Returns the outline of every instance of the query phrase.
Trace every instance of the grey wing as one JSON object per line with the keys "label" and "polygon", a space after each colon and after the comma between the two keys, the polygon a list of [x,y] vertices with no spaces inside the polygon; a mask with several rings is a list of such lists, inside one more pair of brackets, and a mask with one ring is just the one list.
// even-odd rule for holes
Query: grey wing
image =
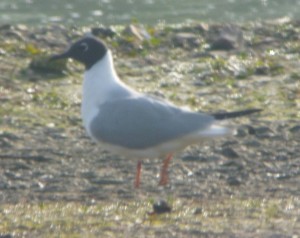
{"label": "grey wing", "polygon": [[97,140],[121,146],[132,149],[143,149],[155,146],[162,143],[184,136],[198,130],[204,129],[210,126],[214,120],[212,116],[205,114],[186,111],[164,102],[149,98],[143,97],[139,97],[137,98],[129,98],[121,100],[117,100],[105,103],[99,108],[100,112],[94,119],[91,124],[91,133]]}

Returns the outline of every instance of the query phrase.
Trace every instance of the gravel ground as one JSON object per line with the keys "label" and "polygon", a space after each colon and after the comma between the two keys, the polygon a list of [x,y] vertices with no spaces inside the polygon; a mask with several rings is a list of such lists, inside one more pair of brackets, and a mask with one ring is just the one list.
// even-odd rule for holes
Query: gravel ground
{"label": "gravel ground", "polygon": [[[45,60],[50,54],[64,49],[67,43],[82,35],[86,29],[69,29],[59,26],[32,29],[26,26],[0,26],[0,186],[0,204],[70,201],[90,204],[99,201],[140,200],[148,198],[173,198],[191,201],[220,201],[227,198],[259,198],[263,199],[276,198],[280,199],[299,198],[300,166],[300,127],[299,116],[300,98],[299,35],[300,27],[298,21],[282,20],[271,23],[250,23],[242,26],[197,24],[193,25],[144,27],[139,25],[125,27],[93,28],[94,33],[105,40],[114,52],[117,70],[126,83],[141,91],[171,100],[179,105],[188,105],[195,110],[212,111],[231,111],[245,108],[258,107],[265,111],[246,118],[231,120],[226,123],[237,128],[237,134],[233,137],[204,142],[190,147],[175,156],[170,167],[170,185],[164,188],[157,186],[162,158],[143,161],[142,184],[139,190],[133,189],[133,184],[136,161],[123,159],[105,151],[87,137],[81,125],[80,112],[80,92],[82,67],[74,62],[48,67]],[[265,237],[291,237],[299,234],[299,230],[287,235],[270,230]],[[226,237],[220,235],[202,237]]]}

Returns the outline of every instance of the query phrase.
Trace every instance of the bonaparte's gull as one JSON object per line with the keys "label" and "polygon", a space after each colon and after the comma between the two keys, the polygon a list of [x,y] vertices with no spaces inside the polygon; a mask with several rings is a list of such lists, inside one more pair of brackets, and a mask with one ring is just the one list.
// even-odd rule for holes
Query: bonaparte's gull
{"label": "bonaparte's gull", "polygon": [[126,85],[121,81],[116,73],[113,63],[111,51],[106,47],[105,43],[93,36],[86,36],[71,45],[67,51],[61,54],[53,56],[51,60],[67,58],[72,58],[84,64],[86,69],[84,74],[83,89],[81,112],[84,126],[89,136],[94,140],[101,143],[105,148],[114,153],[130,158],[134,158],[138,159],[135,183],[135,187],[139,187],[140,183],[141,165],[141,159],[146,158],[157,158],[162,156],[166,156],[161,170],[160,185],[164,185],[168,183],[167,169],[173,153],[181,150],[189,145],[198,143],[208,138],[223,136],[231,134],[232,130],[228,128],[218,125],[217,120],[246,115],[260,111],[259,109],[252,109],[241,111],[228,113],[212,114],[200,112],[193,112],[187,109],[178,107],[164,100],[159,100],[136,91]]}

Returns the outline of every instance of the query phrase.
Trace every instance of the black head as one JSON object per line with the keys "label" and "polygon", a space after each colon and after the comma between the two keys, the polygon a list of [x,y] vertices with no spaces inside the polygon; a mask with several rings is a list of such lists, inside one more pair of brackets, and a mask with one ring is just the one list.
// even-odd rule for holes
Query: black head
{"label": "black head", "polygon": [[61,54],[52,56],[49,60],[54,60],[66,58],[71,58],[76,60],[84,64],[87,70],[91,68],[94,64],[104,57],[107,51],[107,47],[106,46],[103,42],[96,38],[91,36],[89,36],[81,39],[71,45],[69,49],[65,52]]}

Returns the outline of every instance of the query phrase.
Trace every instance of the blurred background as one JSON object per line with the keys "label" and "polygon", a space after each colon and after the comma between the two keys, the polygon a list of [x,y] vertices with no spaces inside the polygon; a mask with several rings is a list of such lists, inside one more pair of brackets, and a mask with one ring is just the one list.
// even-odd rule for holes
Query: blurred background
{"label": "blurred background", "polygon": [[264,20],[278,18],[286,16],[292,18],[297,18],[300,12],[300,0],[188,0],[184,1],[180,0],[80,0],[53,0],[49,1],[37,0],[0,0],[0,24],[13,24],[15,23],[33,25],[44,24],[51,22],[62,23],[66,25],[76,25],[99,24],[107,25],[126,24],[135,19],[142,23],[148,24],[163,23],[181,23],[188,20],[204,21],[209,22],[223,22]]}

